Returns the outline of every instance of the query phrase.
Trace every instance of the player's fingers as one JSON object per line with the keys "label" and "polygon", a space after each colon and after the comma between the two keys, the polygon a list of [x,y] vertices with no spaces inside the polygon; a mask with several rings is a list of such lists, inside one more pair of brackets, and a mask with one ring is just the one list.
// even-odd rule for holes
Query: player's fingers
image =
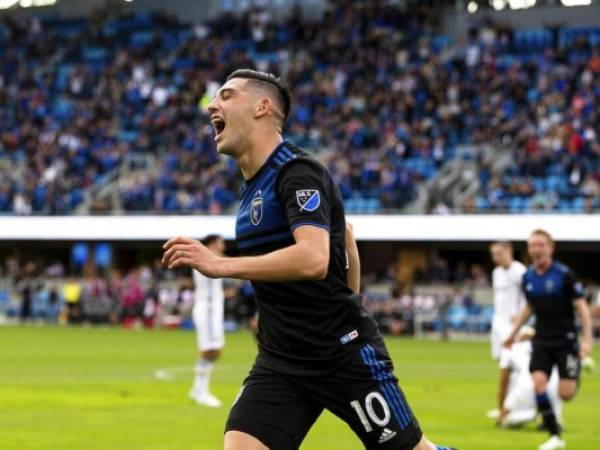
{"label": "player's fingers", "polygon": [[[170,269],[175,269],[184,266],[191,266],[192,262],[191,258],[186,255],[187,256],[176,256],[173,260],[168,267]],[[184,253],[186,252],[181,252]]]}
{"label": "player's fingers", "polygon": [[174,245],[179,244],[190,244],[194,242],[194,240],[190,238],[180,236],[169,239],[164,245],[163,243],[163,249],[168,249]]}
{"label": "player's fingers", "polygon": [[189,253],[191,250],[190,245],[186,244],[178,244],[173,246],[168,250],[164,253],[162,263],[163,261],[163,264],[168,266],[174,255],[175,255],[179,252],[185,252]]}

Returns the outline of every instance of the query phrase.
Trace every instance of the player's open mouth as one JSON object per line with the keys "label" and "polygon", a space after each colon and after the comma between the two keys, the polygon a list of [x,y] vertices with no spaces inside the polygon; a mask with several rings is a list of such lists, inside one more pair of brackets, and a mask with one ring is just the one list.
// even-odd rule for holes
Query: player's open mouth
{"label": "player's open mouth", "polygon": [[215,132],[215,140],[217,140],[220,135],[221,135],[225,128],[225,121],[220,117],[212,117],[211,122]]}

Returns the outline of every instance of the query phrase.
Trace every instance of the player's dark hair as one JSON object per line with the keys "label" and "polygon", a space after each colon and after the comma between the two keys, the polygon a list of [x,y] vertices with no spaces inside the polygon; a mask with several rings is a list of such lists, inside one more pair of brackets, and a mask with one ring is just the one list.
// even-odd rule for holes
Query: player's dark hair
{"label": "player's dark hair", "polygon": [[217,234],[210,234],[206,236],[200,242],[206,246],[210,245],[215,242],[223,238],[221,236]]}
{"label": "player's dark hair", "polygon": [[513,246],[511,242],[507,241],[496,241],[491,244],[493,245],[497,245],[502,247],[510,251],[513,251]]}
{"label": "player's dark hair", "polygon": [[553,248],[555,244],[554,240],[549,232],[543,229],[535,229],[535,230],[531,232],[531,236],[536,235],[540,235],[545,237]]}
{"label": "player's dark hair", "polygon": [[236,78],[241,78],[260,83],[265,83],[271,86],[276,94],[276,99],[275,99],[281,108],[283,115],[283,126],[287,121],[291,107],[291,96],[289,91],[282,83],[280,79],[271,73],[263,72],[250,69],[238,69],[233,72],[227,77],[227,81]]}

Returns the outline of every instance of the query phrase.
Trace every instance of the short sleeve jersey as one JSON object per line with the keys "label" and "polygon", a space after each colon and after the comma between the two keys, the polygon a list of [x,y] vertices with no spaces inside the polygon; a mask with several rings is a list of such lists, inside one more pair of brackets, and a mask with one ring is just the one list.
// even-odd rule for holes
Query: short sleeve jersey
{"label": "short sleeve jersey", "polygon": [[574,300],[583,296],[584,291],[582,284],[576,280],[574,273],[567,266],[555,261],[542,275],[538,273],[534,266],[529,267],[523,278],[522,287],[528,302],[536,317],[536,334],[533,341],[559,344],[568,340],[577,339],[574,308]]}
{"label": "short sleeve jersey", "polygon": [[347,285],[347,258],[345,244],[345,217],[341,195],[328,170],[314,157],[285,140],[274,151],[255,175],[244,182],[236,224],[236,239],[242,255],[262,255],[294,244],[293,232],[298,227],[307,225],[325,229],[329,234],[330,260],[326,277],[322,280],[283,282],[265,282],[253,281],[259,314],[259,361],[274,370],[292,374],[319,374],[332,370],[350,356],[351,348],[376,333],[374,324],[361,307],[359,296],[355,295]]}

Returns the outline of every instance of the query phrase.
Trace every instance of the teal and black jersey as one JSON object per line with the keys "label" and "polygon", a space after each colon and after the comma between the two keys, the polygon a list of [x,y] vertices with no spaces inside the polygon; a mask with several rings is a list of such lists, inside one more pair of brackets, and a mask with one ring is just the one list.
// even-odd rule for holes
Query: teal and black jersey
{"label": "teal and black jersey", "polygon": [[538,342],[559,344],[575,340],[577,336],[575,323],[574,300],[584,296],[582,284],[576,280],[574,273],[567,266],[555,261],[542,275],[538,273],[534,266],[530,266],[523,276],[522,287],[528,302],[536,317],[536,334],[534,340]]}
{"label": "teal and black jersey", "polygon": [[347,285],[347,258],[345,244],[345,218],[341,194],[326,167],[309,154],[285,141],[276,147],[266,162],[252,178],[245,181],[242,187],[241,201],[236,224],[236,239],[242,255],[262,255],[294,244],[293,231],[299,226],[310,225],[326,229],[330,237],[330,259],[327,276],[324,280],[287,282],[252,282],[256,295],[259,318],[259,360],[264,366],[283,373],[302,375],[325,373],[341,364],[354,346],[376,333],[374,323],[361,308],[359,296],[355,295]]}

